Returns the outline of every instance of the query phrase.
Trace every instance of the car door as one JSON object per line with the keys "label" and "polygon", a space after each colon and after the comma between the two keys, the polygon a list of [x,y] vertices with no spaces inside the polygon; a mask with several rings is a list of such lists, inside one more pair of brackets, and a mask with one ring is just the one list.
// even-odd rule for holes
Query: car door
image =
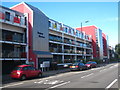
{"label": "car door", "polygon": [[38,72],[35,67],[31,67],[31,72],[33,77],[38,75]]}
{"label": "car door", "polygon": [[82,63],[79,63],[80,68],[84,69],[83,68],[83,67]]}
{"label": "car door", "polygon": [[25,77],[31,77],[31,73],[29,67],[23,67],[22,71],[23,69],[23,74],[27,76]]}
{"label": "car door", "polygon": [[81,64],[83,68],[83,69],[87,69],[86,68],[85,64],[81,63]]}

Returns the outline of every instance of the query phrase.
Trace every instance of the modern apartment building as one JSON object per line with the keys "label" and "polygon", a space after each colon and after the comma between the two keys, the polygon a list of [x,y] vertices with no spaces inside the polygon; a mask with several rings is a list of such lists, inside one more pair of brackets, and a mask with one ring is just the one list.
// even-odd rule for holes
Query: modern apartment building
{"label": "modern apartment building", "polygon": [[91,44],[92,40],[90,35],[88,35],[83,32],[81,32],[73,28],[70,28],[72,27],[66,25],[53,20],[49,19],[49,49],[51,53],[53,56],[53,60],[54,60],[60,63],[69,63],[73,62],[77,60],[81,60],[92,59],[92,49]]}
{"label": "modern apartment building", "polygon": [[27,30],[26,15],[22,13],[12,10],[2,6],[0,6],[0,60],[2,64],[3,73],[6,73],[6,71],[10,71],[11,69],[12,68],[17,65],[23,63],[25,63],[27,59],[26,53],[27,51],[27,35],[26,37]]}
{"label": "modern apartment building", "polygon": [[84,32],[79,31],[64,24],[58,22],[54,20],[50,19],[41,11],[37,8],[33,6],[26,3],[20,3],[20,4],[13,6],[11,9],[15,10],[22,13],[26,13],[28,16],[27,20],[28,22],[28,36],[28,52],[27,54],[28,58],[28,62],[33,64],[35,67],[40,68],[42,63],[45,61],[55,61],[59,63],[68,63],[76,61],[74,60],[87,59],[92,59],[93,55],[92,54],[93,51],[91,46],[92,40],[92,39],[91,35],[87,34]]}
{"label": "modern apartment building", "polygon": [[103,58],[108,59],[109,59],[110,55],[109,57],[109,45],[108,40],[109,42],[108,37],[106,34],[102,33],[103,41]]}
{"label": "modern apartment building", "polygon": [[[92,37],[92,42],[93,54],[93,58],[96,59],[101,59],[101,60],[105,58],[105,59],[109,59],[109,47],[108,40],[108,36],[103,33],[102,30],[95,26],[85,26],[87,27],[82,27],[82,31],[83,31],[87,34],[91,35]],[[75,28],[80,31],[81,31],[81,28]]]}

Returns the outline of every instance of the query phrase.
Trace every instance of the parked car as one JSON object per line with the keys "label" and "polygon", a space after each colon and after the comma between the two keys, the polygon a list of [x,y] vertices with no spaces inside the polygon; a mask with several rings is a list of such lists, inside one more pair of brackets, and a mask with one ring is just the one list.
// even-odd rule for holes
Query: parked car
{"label": "parked car", "polygon": [[87,66],[85,64],[81,63],[75,63],[70,66],[70,70],[82,70],[87,69]]}
{"label": "parked car", "polygon": [[13,78],[20,79],[20,80],[24,80],[28,78],[35,77],[41,77],[42,75],[42,71],[37,69],[34,67],[30,65],[20,65],[18,66],[12,71],[10,75],[12,79]]}
{"label": "parked car", "polygon": [[97,63],[93,61],[90,61],[85,64],[88,68],[90,68],[97,67]]}

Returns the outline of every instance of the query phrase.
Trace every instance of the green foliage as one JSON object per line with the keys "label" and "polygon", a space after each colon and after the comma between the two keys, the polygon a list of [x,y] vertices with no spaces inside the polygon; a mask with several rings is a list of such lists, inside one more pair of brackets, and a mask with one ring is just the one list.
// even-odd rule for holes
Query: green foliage
{"label": "green foliage", "polygon": [[119,59],[120,57],[120,44],[117,44],[115,47],[115,51],[117,54]]}

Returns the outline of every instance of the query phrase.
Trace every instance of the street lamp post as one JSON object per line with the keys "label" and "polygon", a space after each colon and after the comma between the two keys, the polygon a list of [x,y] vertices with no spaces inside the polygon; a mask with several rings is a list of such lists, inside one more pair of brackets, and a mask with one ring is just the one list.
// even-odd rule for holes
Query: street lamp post
{"label": "street lamp post", "polygon": [[[82,37],[83,39],[83,35],[82,30],[83,32],[82,27],[82,21],[81,24],[81,29]],[[84,60],[84,49],[82,52],[82,57]],[[84,42],[83,40],[82,49],[83,49]],[[88,23],[90,21],[85,21],[85,23]]]}

